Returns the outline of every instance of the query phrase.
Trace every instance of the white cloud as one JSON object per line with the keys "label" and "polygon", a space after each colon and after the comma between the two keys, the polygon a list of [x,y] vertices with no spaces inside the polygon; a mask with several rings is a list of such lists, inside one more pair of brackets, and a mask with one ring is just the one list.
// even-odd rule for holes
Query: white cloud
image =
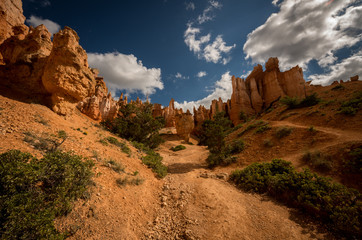
{"label": "white cloud", "polygon": [[225,43],[222,38],[221,35],[218,35],[212,44],[208,44],[204,49],[203,54],[203,58],[208,62],[218,63],[221,58],[224,65],[227,64],[230,60],[231,59],[222,58],[221,54],[224,53],[228,53],[236,46],[235,44],[232,46],[226,46]]}
{"label": "white cloud", "polygon": [[357,75],[362,76],[362,50],[355,54],[350,57],[345,59],[339,63],[334,65],[330,66],[330,70],[329,73],[323,74],[317,74],[309,76],[309,78],[312,82],[312,84],[317,85],[326,85],[330,84],[334,81],[344,80],[345,81],[350,79],[350,77]]}
{"label": "white cloud", "polygon": [[209,4],[204,10],[202,14],[198,16],[197,21],[200,24],[202,24],[208,21],[209,21],[213,20],[215,16],[212,14],[214,9],[219,9],[223,6],[219,2],[214,0],[210,0],[209,3]]}
{"label": "white cloud", "polygon": [[205,43],[209,42],[210,40],[210,34],[208,34],[199,38],[200,39],[196,39],[196,35],[200,33],[200,29],[199,28],[195,28],[190,24],[188,24],[188,27],[184,34],[184,40],[189,49],[195,53],[197,53],[201,51],[201,46]]}
{"label": "white cloud", "polygon": [[186,3],[186,10],[195,10],[195,6],[194,2],[188,2],[190,3]]}
{"label": "white cloud", "polygon": [[286,0],[282,1],[272,1],[280,7],[280,11],[271,15],[264,24],[260,26],[250,33],[244,47],[244,52],[247,54],[247,58],[251,58],[253,62],[263,63],[270,57],[278,57],[280,61],[282,70],[298,64],[302,67],[306,67],[310,60],[314,59],[318,61],[323,67],[333,63],[337,59],[333,56],[333,52],[346,47],[350,47],[362,40],[362,20],[361,16],[362,6],[352,6],[357,5],[362,1],[357,0],[329,1],[325,0]]}
{"label": "white cloud", "polygon": [[211,94],[210,94],[206,97],[200,100],[187,102],[185,101],[182,103],[175,102],[175,107],[178,108],[183,108],[184,111],[188,110],[192,111],[194,106],[195,107],[197,108],[201,105],[206,106],[204,107],[209,108],[211,104],[212,100],[220,98],[225,102],[231,97],[232,92],[232,88],[231,77],[230,72],[226,72],[226,73],[222,75],[220,80],[215,83],[214,88]]}
{"label": "white cloud", "polygon": [[204,71],[200,71],[197,75],[197,77],[201,78],[207,75],[208,74]]}
{"label": "white cloud", "polygon": [[61,28],[59,24],[48,19],[43,19],[40,17],[36,17],[38,16],[31,15],[29,19],[26,20],[26,22],[30,25],[34,27],[36,27],[42,24],[45,25],[48,30],[51,34],[53,34],[57,33],[60,29]]}
{"label": "white cloud", "polygon": [[191,25],[193,24],[188,24],[188,28],[186,30],[184,34],[185,39],[184,40],[187,46],[189,47],[190,51],[192,51],[197,55],[199,59],[204,59],[208,62],[216,63],[220,62],[225,65],[231,60],[231,57],[223,57],[224,54],[228,54],[236,45],[231,46],[227,46],[221,35],[218,35],[215,40],[211,43],[209,43],[211,38],[211,33],[200,37],[198,35],[200,32],[200,28],[196,28]]}
{"label": "white cloud", "polygon": [[125,90],[129,93],[131,93],[139,91],[145,95],[149,95],[154,94],[157,88],[161,90],[164,88],[163,82],[161,80],[161,68],[147,68],[143,66],[142,61],[137,59],[134,55],[127,55],[116,52],[108,53],[103,54],[97,53],[88,53],[88,62],[91,67],[99,69],[100,73],[100,76],[103,76],[106,83],[113,96],[115,96],[116,90]]}
{"label": "white cloud", "polygon": [[273,5],[277,6],[279,1],[281,0],[273,0],[272,3]]}
{"label": "white cloud", "polygon": [[189,77],[187,76],[183,76],[181,73],[177,72],[175,76],[175,78],[180,79],[189,79]]}

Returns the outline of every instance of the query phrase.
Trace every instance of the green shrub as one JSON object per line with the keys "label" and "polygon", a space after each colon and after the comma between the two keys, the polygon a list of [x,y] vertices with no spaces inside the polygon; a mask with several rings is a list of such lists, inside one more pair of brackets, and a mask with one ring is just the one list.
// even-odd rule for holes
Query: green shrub
{"label": "green shrub", "polygon": [[348,238],[361,238],[362,208],[362,196],[358,191],[333,182],[327,178],[319,176],[311,172],[307,169],[302,172],[298,172],[292,167],[290,162],[276,159],[269,163],[255,163],[242,170],[236,170],[230,176],[230,180],[234,182],[237,186],[247,191],[251,191],[261,193],[266,193],[281,201],[286,203],[323,220],[329,225],[331,230],[336,232]]}
{"label": "green shrub", "polygon": [[217,166],[226,166],[237,161],[236,157],[231,156],[229,152],[224,151],[222,152],[211,152],[206,160],[207,163],[209,168],[213,168]]}
{"label": "green shrub", "polygon": [[148,152],[146,156],[142,157],[142,162],[149,167],[156,173],[159,178],[162,178],[166,176],[167,174],[167,168],[164,164],[163,166],[162,160],[163,158],[157,153],[151,150],[151,151]]}
{"label": "green shrub", "polygon": [[67,138],[67,134],[64,130],[60,130],[59,132],[58,130],[58,137],[62,139],[66,139]]}
{"label": "green shrub", "polygon": [[186,147],[182,145],[178,145],[174,147],[169,148],[171,149],[170,150],[174,151],[174,152],[186,149]]}
{"label": "green shrub", "polygon": [[243,122],[247,122],[249,118],[248,117],[245,113],[246,112],[241,111],[239,115],[239,119],[245,121]]}
{"label": "green shrub", "polygon": [[136,104],[131,103],[124,106],[120,109],[120,115],[113,120],[104,121],[102,124],[104,126],[112,132],[117,135],[128,140],[140,142],[146,145],[151,148],[155,148],[160,145],[163,141],[158,132],[165,124],[164,118],[153,118],[152,111],[153,105],[145,103],[145,104],[141,106],[137,106]]}
{"label": "green shrub", "polygon": [[2,239],[62,239],[66,236],[57,231],[54,226],[54,218],[70,213],[72,204],[77,198],[82,197],[91,181],[93,163],[89,161],[83,162],[81,157],[68,153],[57,152],[49,153],[39,160],[28,154],[16,150],[12,150],[0,155],[0,233]]}
{"label": "green shrub", "polygon": [[250,130],[254,129],[258,127],[259,127],[263,128],[263,126],[267,126],[268,124],[268,122],[264,122],[263,120],[258,120],[260,121],[255,121],[249,124],[244,130],[240,132],[237,136],[240,137]]}
{"label": "green shrub", "polygon": [[268,124],[267,122],[265,125],[262,125],[258,127],[257,128],[255,131],[255,133],[262,133],[266,131],[271,129],[271,128]]}
{"label": "green shrub", "polygon": [[209,149],[214,148],[212,149],[216,149],[219,151],[223,151],[221,150],[225,147],[225,143],[224,139],[227,134],[230,130],[232,126],[232,122],[226,117],[224,112],[220,112],[216,114],[215,114],[213,120],[205,120],[202,125],[202,127],[198,136],[200,140],[198,145],[203,145],[208,146]]}
{"label": "green shrub", "polygon": [[343,85],[339,84],[337,85],[330,90],[344,90],[345,88]]}
{"label": "green shrub", "polygon": [[120,173],[122,170],[122,172],[124,171],[124,167],[120,164],[111,159],[110,161],[109,159],[106,163],[106,166],[110,167],[112,170],[118,173]]}
{"label": "green shrub", "polygon": [[144,179],[138,177],[129,179],[128,177],[123,177],[125,178],[118,178],[116,181],[116,182],[118,185],[119,186],[133,185],[137,185],[137,186],[142,184],[144,181]]}
{"label": "green shrub", "polygon": [[276,130],[275,135],[275,137],[279,139],[283,138],[291,134],[292,130],[291,128],[285,127],[280,127]]}
{"label": "green shrub", "polygon": [[265,147],[269,147],[267,148],[272,147],[273,147],[273,142],[269,139],[265,139],[263,142],[263,146]]}
{"label": "green shrub", "polygon": [[63,130],[63,134],[60,130],[61,134],[60,136],[58,132],[58,137],[63,139],[60,141],[57,139],[52,138],[49,136],[44,137],[38,136],[30,132],[25,132],[24,135],[25,135],[23,140],[31,145],[36,149],[42,151],[46,153],[49,152],[53,152],[57,150],[64,142],[67,138],[66,134]]}
{"label": "green shrub", "polygon": [[321,153],[318,151],[312,153],[311,152],[307,152],[302,156],[302,160],[308,164],[311,167],[317,170],[322,171],[331,171],[333,167],[332,161],[330,157]]}
{"label": "green shrub", "polygon": [[137,141],[132,141],[131,144],[136,148],[142,152],[146,153],[150,153],[148,152],[152,151],[147,145],[146,147],[143,143],[135,142]]}
{"label": "green shrub", "polygon": [[286,96],[282,98],[281,97],[280,102],[288,107],[288,109],[293,109],[298,107],[299,103],[298,99],[294,97],[293,97]]}
{"label": "green shrub", "polygon": [[358,146],[354,148],[348,153],[348,155],[344,161],[343,166],[345,172],[352,173],[362,174],[362,146]]}
{"label": "green shrub", "polygon": [[362,91],[358,91],[353,97],[347,101],[343,102],[339,110],[340,113],[347,115],[354,115],[361,109],[362,105]]}
{"label": "green shrub", "polygon": [[229,146],[228,152],[231,154],[237,154],[241,152],[245,149],[245,145],[243,140],[234,140]]}
{"label": "green shrub", "polygon": [[301,100],[296,99],[298,98],[286,96],[281,99],[280,102],[285,105],[286,105],[288,109],[291,109],[300,108],[313,106],[319,103],[322,100],[318,97],[317,93],[314,93]]}
{"label": "green shrub", "polygon": [[128,147],[126,143],[120,142],[115,138],[113,137],[107,137],[106,139],[109,143],[118,147],[123,151],[121,152],[123,152],[129,155],[131,152],[130,148]]}

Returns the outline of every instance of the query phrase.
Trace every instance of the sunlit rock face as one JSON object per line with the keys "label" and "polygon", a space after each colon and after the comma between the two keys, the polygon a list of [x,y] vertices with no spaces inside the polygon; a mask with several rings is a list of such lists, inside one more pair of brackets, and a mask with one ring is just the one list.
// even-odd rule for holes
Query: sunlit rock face
{"label": "sunlit rock face", "polygon": [[66,27],[54,35],[53,44],[53,48],[44,70],[42,81],[45,88],[51,95],[51,105],[54,112],[62,115],[66,115],[72,111],[78,102],[95,93],[96,81],[94,75],[88,65],[87,56],[86,52],[79,44],[79,38],[76,32],[72,28]]}
{"label": "sunlit rock face", "polygon": [[188,110],[186,113],[177,114],[175,117],[175,124],[177,133],[184,141],[189,142],[190,135],[194,128],[194,119],[192,115]]}

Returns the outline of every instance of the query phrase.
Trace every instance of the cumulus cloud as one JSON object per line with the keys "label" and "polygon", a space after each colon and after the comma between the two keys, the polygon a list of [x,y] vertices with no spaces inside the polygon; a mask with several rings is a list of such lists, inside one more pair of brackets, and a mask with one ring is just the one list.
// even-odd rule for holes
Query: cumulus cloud
{"label": "cumulus cloud", "polygon": [[210,0],[207,7],[204,10],[202,14],[198,16],[197,21],[200,24],[202,24],[208,21],[214,20],[215,16],[213,13],[214,8],[215,9],[219,9],[223,6],[219,2],[214,0]]}
{"label": "cumulus cloud", "polygon": [[186,3],[186,10],[195,10],[195,4],[192,2],[188,2],[190,3]]}
{"label": "cumulus cloud", "polygon": [[206,97],[200,100],[187,102],[188,101],[185,101],[181,103],[175,102],[175,107],[177,108],[181,108],[185,111],[188,110],[192,111],[193,107],[197,108],[201,105],[203,105],[208,108],[211,104],[212,100],[217,99],[220,97],[224,102],[228,100],[231,96],[232,92],[232,88],[231,77],[230,72],[226,72],[226,73],[222,75],[220,80],[219,80],[215,83],[214,88],[211,94],[210,94]]}
{"label": "cumulus cloud", "polygon": [[134,55],[127,55],[116,52],[108,53],[103,54],[99,53],[88,53],[88,62],[91,67],[99,69],[101,77],[103,75],[106,84],[114,97],[117,90],[126,90],[127,93],[140,92],[145,95],[151,95],[158,89],[162,90],[164,86],[161,80],[161,68],[147,68],[143,65],[142,61],[137,59]]}
{"label": "cumulus cloud", "polygon": [[197,75],[197,77],[201,78],[207,75],[208,74],[204,71],[200,71]]}
{"label": "cumulus cloud", "polygon": [[218,63],[220,62],[225,65],[232,59],[229,57],[224,57],[223,55],[227,54],[236,46],[235,44],[231,46],[227,46],[221,35],[218,35],[213,42],[210,42],[211,38],[211,33],[203,36],[198,36],[200,32],[200,28],[193,27],[192,24],[188,24],[188,28],[186,30],[184,34],[184,41],[189,48],[191,52],[192,51],[197,55],[199,59],[204,59],[208,62]]}
{"label": "cumulus cloud", "polygon": [[32,15],[31,15],[29,19],[26,20],[26,22],[30,25],[34,27],[36,27],[42,24],[45,25],[48,30],[51,34],[53,34],[57,33],[60,29],[61,28],[59,24],[48,19],[43,19],[43,18]]}
{"label": "cumulus cloud", "polygon": [[219,62],[220,59],[222,59],[222,62],[224,65],[231,61],[225,58],[222,58],[221,54],[224,53],[228,53],[236,46],[235,44],[232,46],[226,46],[224,40],[223,40],[221,35],[220,35],[218,36],[217,36],[213,43],[209,44],[205,47],[203,52],[203,56],[207,62],[211,62],[215,63]]}
{"label": "cumulus cloud", "polygon": [[328,85],[332,83],[334,81],[344,80],[345,81],[350,79],[350,77],[357,75],[362,76],[362,50],[345,59],[340,62],[340,63],[330,66],[330,70],[328,73],[324,74],[317,74],[309,76],[309,78],[312,82],[312,84],[317,85]]}
{"label": "cumulus cloud", "polygon": [[280,1],[274,0],[272,4],[278,4],[280,11],[271,15],[264,24],[260,26],[250,33],[243,48],[247,59],[251,58],[253,62],[264,63],[270,56],[279,57],[281,68],[285,69],[298,64],[305,68],[310,60],[314,59],[318,61],[321,67],[325,67],[334,63],[337,59],[333,56],[333,52],[346,47],[350,47],[362,40],[362,20],[361,15],[362,7],[357,5],[362,1],[358,0],[328,1],[326,0],[288,0]]}

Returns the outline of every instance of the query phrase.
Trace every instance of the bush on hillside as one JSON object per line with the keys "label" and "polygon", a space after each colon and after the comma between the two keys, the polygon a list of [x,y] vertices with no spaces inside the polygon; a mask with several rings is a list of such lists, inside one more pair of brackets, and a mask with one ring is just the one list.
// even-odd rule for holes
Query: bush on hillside
{"label": "bush on hillside", "polygon": [[312,94],[301,100],[300,100],[295,97],[291,97],[287,96],[283,97],[280,101],[282,104],[286,105],[288,109],[302,108],[305,107],[313,106],[319,103],[322,100],[318,97],[317,93],[314,93]]}
{"label": "bush on hillside", "polygon": [[346,115],[354,115],[361,109],[362,105],[362,91],[359,91],[358,93],[353,96],[350,100],[343,102],[339,110],[340,110],[339,112]]}
{"label": "bush on hillside", "polygon": [[255,163],[242,170],[236,170],[231,174],[230,179],[239,187],[245,190],[260,193],[266,193],[276,198],[281,201],[298,208],[325,221],[329,225],[331,230],[339,233],[345,237],[350,238],[361,238],[362,222],[362,196],[358,191],[333,182],[327,178],[319,176],[307,169],[302,172],[297,172],[291,165],[291,163],[279,159],[275,159],[270,163]]}
{"label": "bush on hillside", "polygon": [[65,215],[71,211],[72,204],[77,198],[82,197],[91,181],[93,163],[89,161],[83,162],[81,157],[70,153],[56,152],[50,153],[46,155],[40,160],[27,153],[23,153],[17,150],[12,150],[0,155],[0,233],[3,239],[63,239],[65,235],[57,231],[54,226],[54,219],[59,216]]}
{"label": "bush on hillside", "polygon": [[116,134],[121,137],[131,141],[136,141],[145,144],[151,148],[155,148],[164,141],[159,135],[158,131],[164,126],[165,122],[163,118],[153,118],[152,113],[152,104],[145,103],[143,106],[137,106],[134,104],[128,104],[120,109],[120,115],[111,121],[109,120],[101,123],[112,132]]}

